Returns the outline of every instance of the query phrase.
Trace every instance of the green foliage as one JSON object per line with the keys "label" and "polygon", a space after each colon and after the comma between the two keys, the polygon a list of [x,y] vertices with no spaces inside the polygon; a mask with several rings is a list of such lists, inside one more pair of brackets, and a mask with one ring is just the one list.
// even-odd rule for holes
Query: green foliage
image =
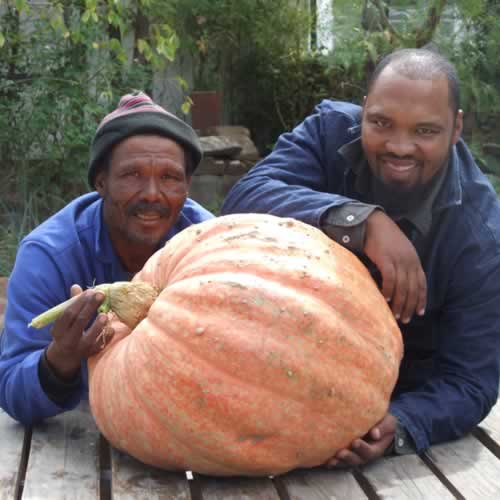
{"label": "green foliage", "polygon": [[251,129],[255,141],[265,150],[269,142],[268,137],[275,137],[285,128],[290,127],[309,112],[319,97],[325,95],[324,89],[327,76],[319,75],[317,83],[312,72],[317,68],[322,71],[316,63],[316,56],[308,54],[308,34],[311,22],[308,10],[304,7],[308,2],[284,0],[269,2],[258,0],[177,0],[175,4],[177,16],[176,26],[183,44],[195,55],[195,90],[222,90],[226,104],[230,104],[232,115],[228,118],[231,123],[243,123]]}
{"label": "green foliage", "polygon": [[174,0],[175,25],[184,45],[192,50],[196,57],[196,65],[195,86],[196,90],[228,89],[227,75],[251,52],[263,53],[267,57],[280,57],[289,50],[304,46],[309,29],[310,21],[308,11],[300,6],[301,2],[292,2],[288,0],[275,0],[268,2],[260,0]]}
{"label": "green foliage", "polygon": [[343,67],[331,67],[324,56],[301,49],[296,49],[272,58],[266,57],[266,52],[252,52],[241,59],[232,74],[232,85],[235,90],[233,104],[236,108],[234,123],[243,123],[251,129],[253,139],[263,154],[271,149],[274,141],[283,131],[290,130],[308,115],[312,113],[316,105],[325,98],[358,101],[362,95],[362,89],[352,82],[356,80],[348,77],[350,71]]}
{"label": "green foliage", "polygon": [[153,70],[162,67],[174,58],[179,42],[169,23],[171,13],[160,0],[125,1],[107,0],[51,0],[41,7],[24,0],[9,0],[1,5],[0,19],[0,167],[5,179],[0,188],[0,218],[1,274],[6,274],[12,265],[15,246],[23,236],[70,199],[87,190],[86,177],[89,147],[97,125],[104,115],[115,107],[120,96],[135,89],[150,90]]}
{"label": "green foliage", "polygon": [[[27,0],[0,0],[0,168],[4,176],[0,189],[0,274],[8,274],[18,242],[26,233],[69,200],[87,189],[86,176],[89,146],[99,120],[116,105],[119,96],[138,88],[151,92],[152,73],[172,61],[180,47],[195,55],[195,90],[221,90],[231,110],[228,122],[248,126],[261,153],[267,153],[280,133],[294,127],[324,98],[362,102],[368,76],[381,57],[398,47],[420,46],[432,40],[456,65],[461,79],[462,102],[467,124],[465,135],[478,161],[490,174],[500,174],[499,160],[484,152],[485,143],[498,143],[499,131],[500,31],[498,27],[500,4],[497,0],[333,0],[335,47],[331,53],[310,52],[308,39],[311,20],[305,0],[121,0],[50,0],[42,6]],[[186,94],[190,91],[181,74],[177,81]],[[181,110],[188,112],[191,102],[188,96]],[[217,212],[220,200],[212,207]]]}

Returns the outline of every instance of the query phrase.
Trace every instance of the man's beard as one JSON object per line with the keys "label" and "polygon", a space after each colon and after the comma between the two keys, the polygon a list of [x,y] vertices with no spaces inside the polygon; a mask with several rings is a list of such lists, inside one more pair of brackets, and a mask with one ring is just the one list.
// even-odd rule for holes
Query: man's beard
{"label": "man's beard", "polygon": [[386,183],[374,175],[372,179],[371,189],[373,198],[373,203],[383,206],[387,213],[394,215],[405,214],[415,209],[424,200],[448,165],[451,152],[451,146],[449,152],[441,167],[427,183],[419,183],[413,186],[406,186],[402,184],[395,183]]}
{"label": "man's beard", "polygon": [[382,205],[387,212],[391,214],[407,213],[417,206],[424,197],[430,186],[432,180],[426,184],[421,184],[407,188],[399,185],[386,183],[374,176],[372,179],[372,187],[373,203]]}

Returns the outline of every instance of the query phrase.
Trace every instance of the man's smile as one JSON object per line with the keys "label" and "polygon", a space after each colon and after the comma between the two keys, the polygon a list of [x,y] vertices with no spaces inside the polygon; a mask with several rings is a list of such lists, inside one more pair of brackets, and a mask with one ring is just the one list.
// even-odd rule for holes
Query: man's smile
{"label": "man's smile", "polygon": [[388,155],[380,157],[380,164],[386,174],[392,177],[402,178],[411,175],[422,163],[412,158],[400,158]]}

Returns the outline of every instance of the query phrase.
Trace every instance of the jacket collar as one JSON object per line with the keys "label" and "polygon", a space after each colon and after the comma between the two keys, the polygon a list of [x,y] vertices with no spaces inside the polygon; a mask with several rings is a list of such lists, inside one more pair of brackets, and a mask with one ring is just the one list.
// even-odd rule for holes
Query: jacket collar
{"label": "jacket collar", "polygon": [[112,276],[118,276],[121,280],[128,281],[133,277],[133,273],[131,273],[124,268],[120,259],[114,250],[110,237],[108,229],[103,218],[103,204],[101,199],[97,205],[94,215],[94,225],[96,238],[94,250],[97,259],[103,263],[110,265]]}

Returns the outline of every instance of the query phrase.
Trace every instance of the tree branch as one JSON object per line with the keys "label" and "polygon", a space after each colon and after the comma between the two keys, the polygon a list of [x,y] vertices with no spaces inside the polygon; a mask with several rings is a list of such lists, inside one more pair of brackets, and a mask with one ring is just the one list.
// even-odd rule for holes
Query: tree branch
{"label": "tree branch", "polygon": [[390,33],[392,35],[397,39],[401,39],[401,35],[394,27],[389,20],[386,14],[382,0],[370,0],[372,4],[376,7],[379,13],[380,17],[380,21],[384,29],[387,29]]}
{"label": "tree branch", "polygon": [[433,6],[429,9],[427,17],[421,29],[418,30],[415,36],[415,43],[417,48],[421,47],[430,41],[440,21],[445,7],[447,3],[447,0],[438,0],[437,5]]}

